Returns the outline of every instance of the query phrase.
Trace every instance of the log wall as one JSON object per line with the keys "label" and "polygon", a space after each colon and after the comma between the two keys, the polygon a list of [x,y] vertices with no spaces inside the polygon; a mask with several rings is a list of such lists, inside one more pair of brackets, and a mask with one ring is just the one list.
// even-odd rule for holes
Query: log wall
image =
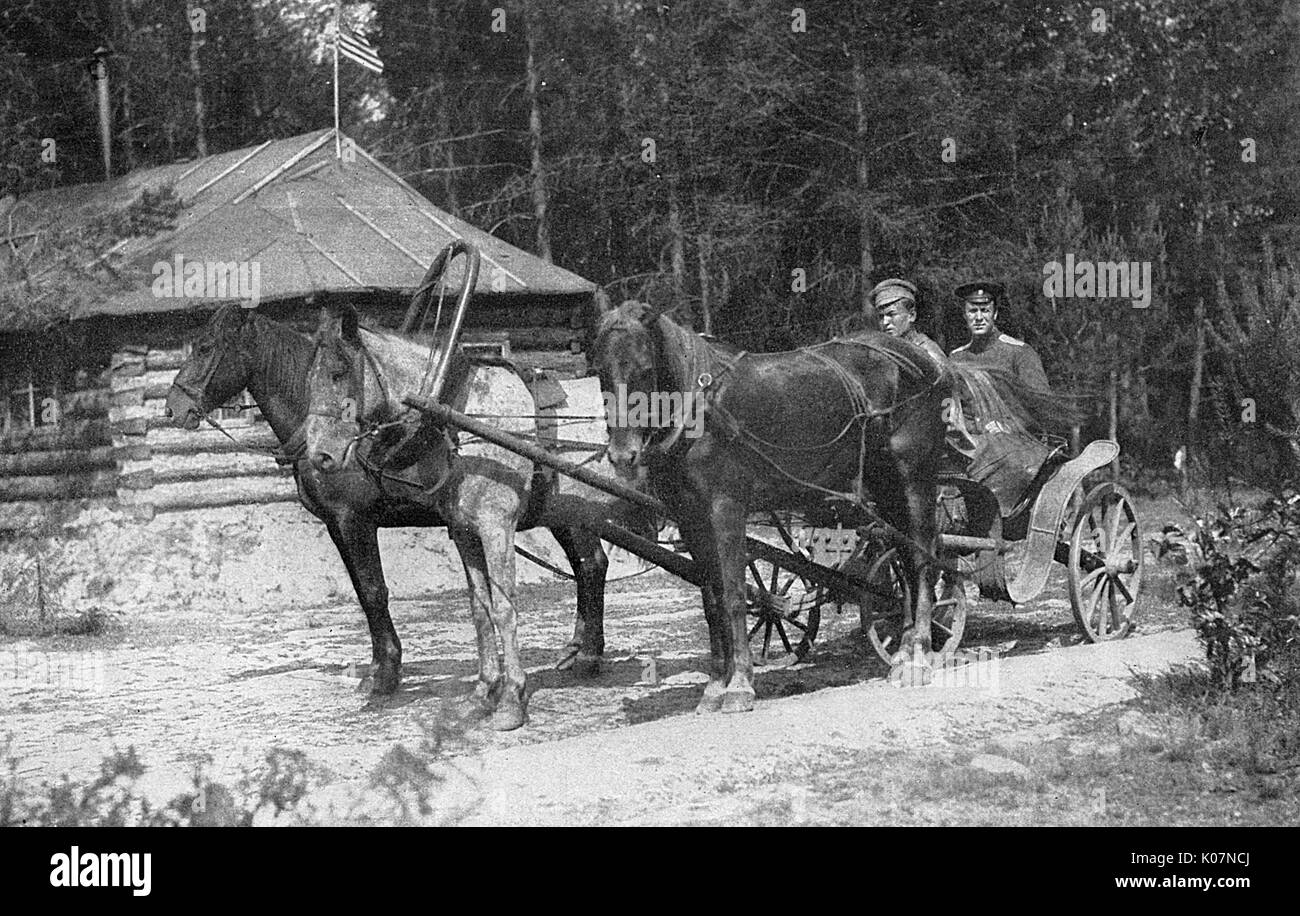
{"label": "log wall", "polygon": [[[271,449],[279,445],[267,424],[225,426],[235,442],[208,426],[192,432],[174,428],[165,414],[165,398],[185,357],[184,350],[121,344],[110,360],[109,387],[69,393],[62,398],[59,424],[17,429],[0,437],[0,530],[36,528],[53,507],[75,501],[115,508],[135,517],[149,519],[159,512],[297,501],[297,493],[291,469],[277,465],[270,456],[250,453],[244,447]],[[585,374],[584,356],[569,349],[570,332],[563,329],[544,341],[556,349],[514,354],[523,362],[552,370],[566,378]],[[489,341],[504,334],[480,329],[465,336]]]}
{"label": "log wall", "polygon": [[124,349],[113,357],[112,400],[109,416],[117,462],[116,499],[123,511],[145,520],[161,512],[297,501],[297,493],[291,469],[277,465],[271,456],[244,450],[276,447],[278,443],[267,424],[226,426],[233,441],[207,425],[195,431],[176,429],[165,415],[165,398],[185,355],[179,350],[152,350],[142,347]]}

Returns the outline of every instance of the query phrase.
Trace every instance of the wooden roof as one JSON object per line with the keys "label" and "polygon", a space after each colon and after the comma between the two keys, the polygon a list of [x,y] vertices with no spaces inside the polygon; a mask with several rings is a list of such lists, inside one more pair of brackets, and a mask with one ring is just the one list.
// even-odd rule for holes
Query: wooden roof
{"label": "wooden roof", "polygon": [[[157,297],[153,290],[157,264],[173,265],[178,254],[186,262],[258,262],[261,302],[300,297],[314,293],[378,290],[413,291],[438,251],[454,238],[468,239],[483,256],[476,296],[591,295],[595,285],[441,211],[359,146],[352,163],[335,159],[334,130],[330,129],[181,163],[137,171],[107,183],[58,188],[25,196],[17,204],[41,223],[65,226],[128,206],[145,190],[170,186],[183,205],[174,227],[150,237],[128,239],[111,252],[108,262],[127,282],[127,288],[80,306],[72,319],[104,315],[131,315],[209,309],[224,301],[216,298]],[[462,265],[458,258],[446,279],[452,289],[460,288]]]}

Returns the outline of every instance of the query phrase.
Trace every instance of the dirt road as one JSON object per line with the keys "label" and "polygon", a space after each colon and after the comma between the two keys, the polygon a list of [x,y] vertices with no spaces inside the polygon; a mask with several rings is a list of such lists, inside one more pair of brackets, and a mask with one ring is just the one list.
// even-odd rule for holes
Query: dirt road
{"label": "dirt road", "polygon": [[[996,649],[1000,658],[957,672],[947,685],[904,690],[888,685],[884,667],[853,633],[857,614],[827,615],[811,663],[760,674],[758,711],[739,717],[693,716],[704,676],[707,639],[696,592],[661,572],[616,584],[608,601],[608,664],[599,679],[584,682],[550,667],[571,630],[572,592],[565,584],[524,589],[521,638],[532,691],[529,727],[502,735],[476,726],[442,746],[433,820],[508,823],[685,822],[725,818],[756,799],[789,798],[786,820],[820,817],[804,804],[825,773],[861,752],[923,751],[990,736],[1002,738],[1065,730],[1071,720],[1128,698],[1130,665],[1156,668],[1196,657],[1192,635],[1148,625],[1146,635],[1113,645],[1079,646],[1059,582],[1028,611],[983,604],[973,614],[964,645]],[[309,610],[232,602],[155,607],[122,621],[111,636],[0,644],[0,715],[24,780],[93,777],[108,749],[134,746],[149,770],[139,785],[151,799],[165,800],[187,789],[195,761],[210,757],[209,774],[232,784],[274,747],[303,749],[324,774],[311,800],[322,817],[336,816],[361,796],[366,814],[384,821],[384,800],[362,791],[377,763],[397,743],[412,748],[462,716],[475,671],[473,634],[459,591],[432,602],[397,602],[393,613],[406,648],[405,680],[397,696],[379,705],[359,691],[370,651],[363,618],[352,603]]]}

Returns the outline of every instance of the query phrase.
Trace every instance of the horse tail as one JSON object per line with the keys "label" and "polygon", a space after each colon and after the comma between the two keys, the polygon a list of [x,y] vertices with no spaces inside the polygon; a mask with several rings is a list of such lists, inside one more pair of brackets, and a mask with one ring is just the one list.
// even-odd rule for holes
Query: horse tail
{"label": "horse tail", "polygon": [[984,419],[997,419],[1013,433],[1030,436],[1036,431],[1063,431],[1083,420],[1077,397],[1028,386],[1010,372],[1002,369],[977,367],[953,361],[949,365],[958,384],[963,407],[971,414]]}

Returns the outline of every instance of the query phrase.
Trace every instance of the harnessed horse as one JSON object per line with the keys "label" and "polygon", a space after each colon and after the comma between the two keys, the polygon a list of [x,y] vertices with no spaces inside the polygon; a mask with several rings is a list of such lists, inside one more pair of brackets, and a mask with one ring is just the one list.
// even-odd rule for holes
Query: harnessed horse
{"label": "harnessed horse", "polygon": [[[293,466],[299,497],[305,508],[324,522],[344,562],[368,623],[372,642],[371,686],[375,695],[391,694],[399,685],[402,647],[388,611],[388,594],[378,546],[379,527],[444,527],[449,522],[433,507],[394,487],[385,488],[356,468],[349,474],[326,474],[314,468],[306,458],[305,427],[308,412],[307,373],[316,349],[313,339],[254,311],[230,304],[218,310],[194,342],[192,354],[179,371],[167,396],[167,412],[178,426],[195,430],[210,411],[247,389],[281,443],[278,459]],[[572,566],[577,586],[578,612],[574,636],[557,666],[591,676],[598,670],[603,648],[603,604],[607,561],[599,539],[584,529],[556,523],[549,527]]]}
{"label": "harnessed horse", "polygon": [[[526,677],[519,653],[515,604],[514,533],[520,526],[578,524],[585,513],[598,512],[604,517],[624,514],[614,498],[575,482],[538,473],[531,461],[505,449],[428,425],[418,426],[415,439],[401,433],[414,422],[402,399],[422,392],[432,367],[442,368],[441,353],[407,338],[361,327],[355,309],[348,307],[323,315],[308,376],[309,407],[305,429],[306,452],[313,468],[325,478],[370,466],[369,482],[375,485],[377,470],[385,472],[385,488],[408,486],[410,494],[444,518],[465,566],[478,642],[480,673],[476,696],[497,706],[491,723],[498,728],[516,728],[526,720]],[[455,357],[445,375],[442,400],[464,413],[491,417],[503,430],[526,437],[538,431],[532,395],[518,376],[507,369],[472,365]],[[388,471],[386,458],[391,444],[406,452],[399,471]],[[589,630],[599,626],[599,618],[583,617]]]}
{"label": "harnessed horse", "polygon": [[745,527],[751,511],[792,508],[814,514],[829,501],[856,508],[862,523],[882,522],[899,546],[915,607],[895,662],[925,670],[931,665],[931,626],[937,538],[935,511],[936,475],[944,446],[944,400],[955,397],[952,378],[914,346],[879,333],[778,354],[747,354],[709,343],[643,303],[627,302],[600,318],[591,359],[607,397],[672,395],[699,400],[704,419],[698,438],[682,422],[653,430],[609,419],[609,457],[622,477],[647,485],[669,508],[693,557],[706,570],[702,598],[710,633],[712,670],[698,711],[744,711],[754,708],[753,674],[744,603]]}

